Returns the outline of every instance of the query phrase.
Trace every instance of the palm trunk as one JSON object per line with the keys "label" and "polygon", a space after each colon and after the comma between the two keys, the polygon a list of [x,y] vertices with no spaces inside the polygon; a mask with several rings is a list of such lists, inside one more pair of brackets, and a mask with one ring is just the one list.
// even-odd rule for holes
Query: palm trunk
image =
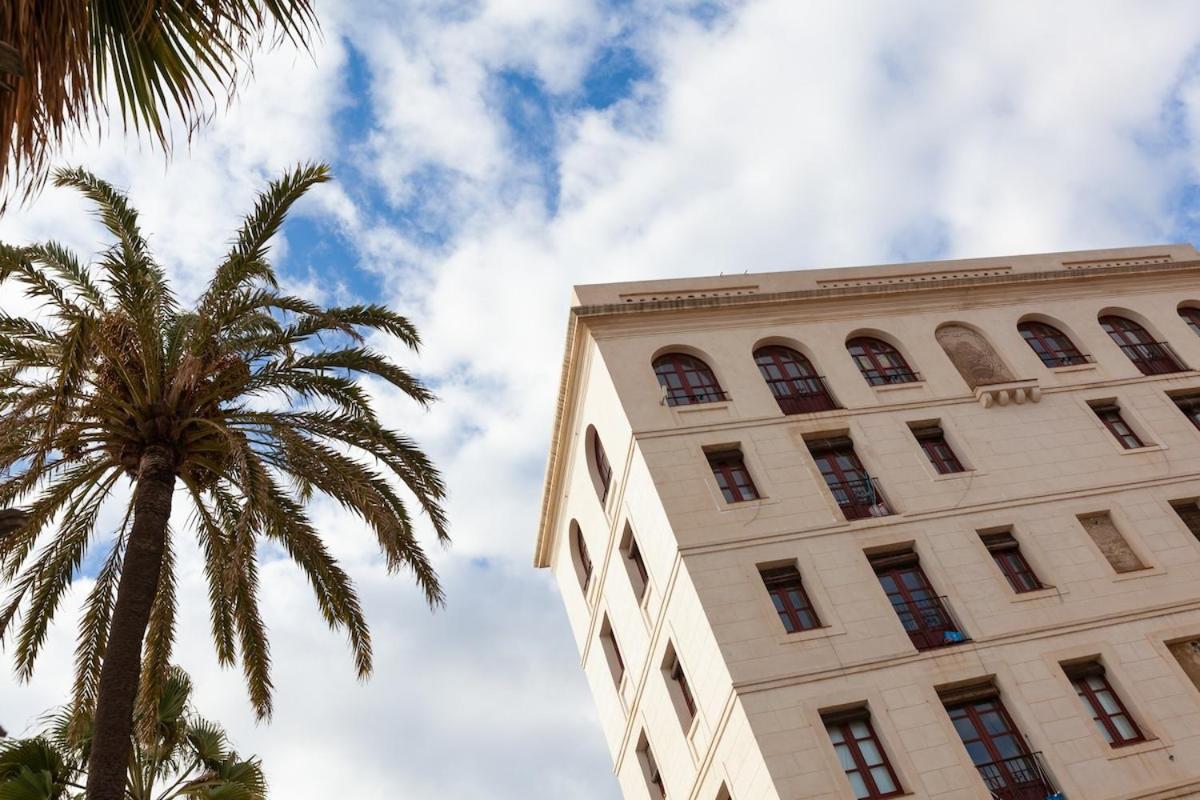
{"label": "palm trunk", "polygon": [[123,800],[130,754],[134,706],[140,683],[142,647],[159,580],[168,527],[175,478],[172,454],[166,448],[150,447],[141,456],[134,496],[134,513],[102,666],[94,719],[94,735],[88,768],[86,800]]}

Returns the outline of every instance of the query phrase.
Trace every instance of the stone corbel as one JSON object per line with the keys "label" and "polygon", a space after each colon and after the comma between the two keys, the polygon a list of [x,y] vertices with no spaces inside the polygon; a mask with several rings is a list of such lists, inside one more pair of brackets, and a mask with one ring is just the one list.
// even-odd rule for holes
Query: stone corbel
{"label": "stone corbel", "polygon": [[976,397],[984,408],[996,406],[1018,405],[1026,403],[1035,403],[1041,400],[1041,389],[1036,380],[1023,380],[996,384],[990,384],[976,387],[975,392]]}

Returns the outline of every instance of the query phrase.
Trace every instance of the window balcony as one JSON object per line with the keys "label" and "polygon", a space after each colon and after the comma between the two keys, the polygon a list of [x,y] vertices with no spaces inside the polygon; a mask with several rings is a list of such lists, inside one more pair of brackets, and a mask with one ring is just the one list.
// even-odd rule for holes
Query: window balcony
{"label": "window balcony", "polygon": [[824,378],[820,376],[772,379],[766,381],[772,392],[782,412],[787,415],[817,412],[839,408],[829,391]]}
{"label": "window balcony", "polygon": [[891,602],[896,613],[917,650],[925,651],[967,642],[970,638],[951,612],[946,596],[931,596],[907,601],[892,598]]}
{"label": "window balcony", "polygon": [[827,479],[827,485],[847,520],[854,520],[887,516],[893,513],[882,493],[877,478],[868,477],[860,480],[832,481]]}
{"label": "window balcony", "polygon": [[1040,752],[1034,752],[995,762],[976,765],[977,769],[987,788],[996,800],[1065,800],[1065,796],[1059,791],[1047,772]]}
{"label": "window balcony", "polygon": [[1176,373],[1187,370],[1181,359],[1177,356],[1168,342],[1149,342],[1137,344],[1123,344],[1119,345],[1121,349],[1130,360],[1145,375],[1155,375]]}

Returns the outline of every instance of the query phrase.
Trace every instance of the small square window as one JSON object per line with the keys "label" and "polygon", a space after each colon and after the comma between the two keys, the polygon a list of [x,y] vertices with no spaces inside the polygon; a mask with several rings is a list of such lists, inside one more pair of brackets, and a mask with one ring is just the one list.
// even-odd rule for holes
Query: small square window
{"label": "small square window", "polygon": [[1065,665],[1064,669],[1080,697],[1106,741],[1113,747],[1119,747],[1140,742],[1146,738],[1120,697],[1107,679],[1103,665],[1098,660],[1079,664]]}
{"label": "small square window", "polygon": [[1045,588],[1020,549],[1020,545],[1010,531],[988,534],[981,534],[981,538],[995,562],[1009,583],[1015,593],[1024,593]]}
{"label": "small square window", "polygon": [[727,504],[759,499],[759,494],[744,462],[743,454],[738,448],[708,453],[707,457],[717,483]]}
{"label": "small square window", "polygon": [[793,565],[769,569],[760,569],[760,574],[774,606],[785,629],[789,633],[820,628],[821,624],[805,590],[799,571]]}
{"label": "small square window", "polygon": [[1141,439],[1125,420],[1118,405],[1111,403],[1092,406],[1093,411],[1125,449],[1133,449],[1144,447],[1145,443]]}
{"label": "small square window", "polygon": [[1192,423],[1196,427],[1200,430],[1200,393],[1186,393],[1188,394],[1172,395],[1171,399],[1177,407]]}
{"label": "small square window", "polygon": [[938,474],[952,474],[966,471],[960,459],[947,441],[943,430],[938,426],[913,427],[913,434]]}

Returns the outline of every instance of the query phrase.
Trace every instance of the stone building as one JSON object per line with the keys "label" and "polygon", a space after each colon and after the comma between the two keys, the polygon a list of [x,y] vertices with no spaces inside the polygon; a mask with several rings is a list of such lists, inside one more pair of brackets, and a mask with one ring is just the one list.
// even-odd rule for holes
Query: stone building
{"label": "stone building", "polygon": [[1170,246],[843,269],[786,272],[576,287],[534,562],[555,572],[624,796],[636,800],[783,800],[885,797],[1110,800],[1200,798],[1200,350],[1200,255],[1192,246]]}

